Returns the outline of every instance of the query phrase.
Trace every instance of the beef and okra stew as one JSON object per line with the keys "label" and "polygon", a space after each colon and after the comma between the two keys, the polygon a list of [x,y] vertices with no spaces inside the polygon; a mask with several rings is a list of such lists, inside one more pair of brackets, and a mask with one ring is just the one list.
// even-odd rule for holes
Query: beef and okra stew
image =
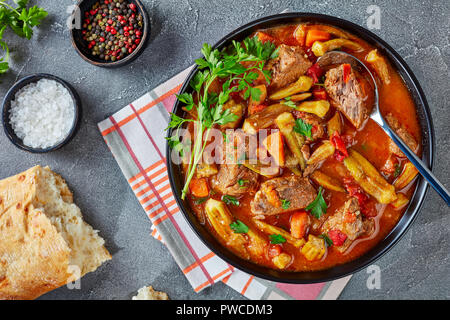
{"label": "beef and okra stew", "polygon": [[390,125],[413,151],[420,153],[420,128],[412,98],[400,76],[381,52],[352,34],[332,26],[319,24],[282,25],[258,31],[240,42],[233,42],[224,50],[216,50],[205,44],[202,49],[203,58],[197,60],[198,70],[190,83],[190,89],[177,97],[183,103],[184,117],[173,115],[169,126],[174,134],[169,139],[169,145],[181,160],[185,181],[181,197],[189,202],[199,220],[222,245],[240,257],[266,267],[289,271],[311,271],[329,268],[352,260],[368,251],[389,233],[403,214],[413,193],[417,171],[385,133],[369,118],[373,105],[373,88],[366,76],[349,64],[337,61],[323,67],[317,60],[329,50],[340,50],[352,54],[365,63],[375,76],[379,89],[380,108]]}

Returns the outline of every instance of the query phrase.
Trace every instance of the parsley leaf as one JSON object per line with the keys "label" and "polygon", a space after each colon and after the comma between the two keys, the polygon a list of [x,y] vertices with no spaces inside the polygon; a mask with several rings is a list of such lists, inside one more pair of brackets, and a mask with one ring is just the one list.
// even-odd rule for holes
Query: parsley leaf
{"label": "parsley leaf", "polygon": [[278,234],[271,234],[273,235],[269,235],[270,240],[271,244],[281,244],[286,242],[286,240],[282,235]]}
{"label": "parsley leaf", "polygon": [[285,105],[294,109],[297,109],[297,105],[292,101],[291,102],[291,98],[289,97],[287,97],[287,99],[286,97],[282,103]]}
{"label": "parsley leaf", "polygon": [[276,58],[278,55],[278,50],[275,45],[271,42],[270,41],[262,42],[255,36],[251,38],[247,38],[243,41],[248,53],[255,56],[261,60],[267,60]]}
{"label": "parsley leaf", "polygon": [[229,205],[231,204],[235,206],[239,206],[240,204],[239,199],[238,201],[235,197],[228,195],[224,195],[222,196],[222,200],[225,204]]}
{"label": "parsley leaf", "polygon": [[291,204],[291,202],[285,199],[281,199],[282,204],[282,208],[285,210],[289,209],[289,208]]}
{"label": "parsley leaf", "polygon": [[225,142],[228,143],[230,142],[228,136],[225,132],[222,132],[223,137]]}
{"label": "parsley leaf", "polygon": [[312,125],[309,124],[305,122],[300,118],[298,118],[297,120],[296,118],[296,123],[294,127],[293,128],[294,131],[307,137],[311,139],[312,139]]}
{"label": "parsley leaf", "polygon": [[396,163],[398,164],[395,164],[395,169],[393,174],[396,179],[401,173],[402,172],[400,164]]}
{"label": "parsley leaf", "polygon": [[182,102],[186,104],[185,108],[189,111],[192,110],[192,109],[194,105],[194,100],[192,94],[186,93],[182,93],[184,94],[178,95],[176,94],[177,99]]}
{"label": "parsley leaf", "polygon": [[206,197],[203,197],[205,198],[198,198],[194,200],[194,203],[198,205],[199,205],[205,202],[210,198]]}
{"label": "parsley leaf", "polygon": [[179,128],[182,124],[186,122],[193,121],[192,119],[185,119],[180,117],[173,113],[171,113],[171,122],[170,120],[168,127],[164,130],[168,130],[170,128]]}
{"label": "parsley leaf", "polygon": [[328,247],[334,246],[333,245],[334,243],[333,242],[329,237],[327,234],[323,234],[319,236],[319,237],[324,239],[327,246]]}
{"label": "parsley leaf", "polygon": [[323,214],[326,213],[328,207],[324,199],[322,193],[323,193],[323,189],[324,188],[320,187],[319,192],[317,196],[314,201],[309,204],[306,208],[306,210],[311,212],[312,215],[318,219],[320,219]]}
{"label": "parsley leaf", "polygon": [[0,1],[0,46],[5,53],[0,59],[0,74],[9,70],[9,49],[7,43],[2,40],[4,31],[8,26],[20,37],[31,39],[33,32],[33,28],[41,23],[41,22],[48,14],[44,9],[34,6],[27,9],[28,0],[14,0],[17,6],[15,9],[5,1]]}
{"label": "parsley leaf", "polygon": [[246,233],[249,231],[249,227],[242,222],[243,221],[237,220],[236,221],[236,222],[230,224],[230,228],[236,233]]}
{"label": "parsley leaf", "polygon": [[245,187],[244,185],[249,182],[249,180],[239,179],[238,182],[239,186],[244,187]]}

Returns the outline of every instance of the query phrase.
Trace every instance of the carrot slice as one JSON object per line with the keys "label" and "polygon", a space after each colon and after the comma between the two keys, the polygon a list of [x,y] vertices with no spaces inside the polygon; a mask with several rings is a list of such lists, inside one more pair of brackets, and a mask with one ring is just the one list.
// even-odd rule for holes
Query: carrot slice
{"label": "carrot slice", "polygon": [[280,131],[271,134],[264,139],[263,142],[264,147],[265,147],[274,159],[278,166],[283,167],[284,167],[285,163],[285,158],[283,142],[282,136]]}
{"label": "carrot slice", "polygon": [[209,189],[208,182],[206,178],[193,178],[190,183],[189,187],[192,194],[193,195],[198,198],[203,198],[208,196],[209,194]]}
{"label": "carrot slice", "polygon": [[308,213],[304,211],[299,211],[294,213],[291,217],[290,225],[291,231],[292,236],[298,239],[302,238],[306,235],[308,227],[309,227],[310,219]]}
{"label": "carrot slice", "polygon": [[306,41],[305,43],[307,47],[310,47],[316,41],[326,41],[330,39],[331,37],[330,33],[323,31],[315,29],[311,29],[313,30],[308,30],[306,37]]}
{"label": "carrot slice", "polygon": [[269,41],[275,44],[276,43],[276,39],[268,34],[263,32],[259,31],[256,35],[258,39],[259,40],[264,43],[268,41]]}

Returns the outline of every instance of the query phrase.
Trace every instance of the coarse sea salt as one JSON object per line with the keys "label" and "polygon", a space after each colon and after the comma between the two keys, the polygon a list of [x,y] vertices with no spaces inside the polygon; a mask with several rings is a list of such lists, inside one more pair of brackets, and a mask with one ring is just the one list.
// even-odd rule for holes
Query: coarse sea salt
{"label": "coarse sea salt", "polygon": [[15,98],[11,103],[10,116],[10,123],[16,135],[23,141],[24,145],[34,148],[47,148],[52,147],[63,141],[67,136],[72,127],[75,114],[74,110],[75,108],[73,100],[68,90],[61,84],[55,80],[47,79],[42,79],[24,87],[16,93]]}

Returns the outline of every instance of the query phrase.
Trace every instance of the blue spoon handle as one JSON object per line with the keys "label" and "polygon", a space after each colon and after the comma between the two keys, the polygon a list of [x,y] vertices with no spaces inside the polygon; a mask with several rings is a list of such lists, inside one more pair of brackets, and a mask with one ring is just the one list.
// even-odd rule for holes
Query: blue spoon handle
{"label": "blue spoon handle", "polygon": [[398,136],[387,124],[383,124],[383,128],[390,137],[392,139],[405,155],[417,169],[420,173],[427,181],[438,193],[450,207],[450,193],[445,187],[426,166],[421,160]]}

